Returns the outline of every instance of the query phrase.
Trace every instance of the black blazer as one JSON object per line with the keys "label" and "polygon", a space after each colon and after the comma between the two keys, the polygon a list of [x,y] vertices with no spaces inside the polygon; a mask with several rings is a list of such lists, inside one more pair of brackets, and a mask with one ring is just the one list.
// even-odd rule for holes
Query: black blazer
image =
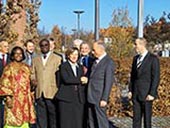
{"label": "black blazer", "polygon": [[85,86],[81,85],[81,81],[80,80],[81,76],[83,76],[83,70],[81,65],[80,64],[77,68],[77,76],[74,75],[73,71],[69,62],[67,61],[62,64],[61,65],[59,70],[60,84],[59,89],[56,95],[56,97],[59,101],[60,100],[68,102],[76,102],[77,97],[79,101],[79,102],[84,103],[85,101]]}
{"label": "black blazer", "polygon": [[[4,67],[2,63],[2,59],[0,59],[0,78],[2,75]],[[7,63],[6,61],[7,65],[10,61],[10,57],[8,53],[7,56]]]}
{"label": "black blazer", "polygon": [[87,96],[88,102],[94,104],[99,105],[99,102],[102,100],[108,101],[109,96],[114,80],[114,63],[112,59],[107,55],[95,66],[95,62],[92,66],[91,72],[88,85],[88,91]]}
{"label": "black blazer", "polygon": [[145,101],[146,98],[148,94],[149,94],[155,97],[156,99],[157,95],[157,89],[159,84],[160,78],[160,68],[159,59],[155,55],[148,52],[148,53],[145,57],[140,67],[138,69],[137,66],[137,61],[138,55],[133,58],[132,68],[131,73],[131,78],[130,80],[129,91],[133,92],[132,93],[132,99],[135,98],[135,99],[137,98],[142,101]]}

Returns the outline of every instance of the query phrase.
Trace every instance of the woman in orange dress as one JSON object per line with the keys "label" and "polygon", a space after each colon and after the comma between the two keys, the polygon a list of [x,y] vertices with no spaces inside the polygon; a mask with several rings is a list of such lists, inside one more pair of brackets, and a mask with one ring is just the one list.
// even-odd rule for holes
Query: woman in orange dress
{"label": "woman in orange dress", "polygon": [[31,97],[30,84],[30,71],[29,66],[22,62],[25,58],[23,49],[20,47],[17,46],[13,48],[11,52],[11,60],[12,62],[6,66],[2,75],[0,82],[0,96],[6,97],[5,98],[5,103],[4,122],[5,120],[4,128],[29,128],[29,124],[35,123],[35,113],[33,103],[33,101]]}

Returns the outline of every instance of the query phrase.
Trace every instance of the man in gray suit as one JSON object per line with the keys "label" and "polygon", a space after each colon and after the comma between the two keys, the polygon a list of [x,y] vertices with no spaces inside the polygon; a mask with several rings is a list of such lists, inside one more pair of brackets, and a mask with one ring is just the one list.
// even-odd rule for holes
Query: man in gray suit
{"label": "man in gray suit", "polygon": [[93,44],[93,50],[92,52],[96,58],[93,65],[92,66],[91,72],[89,80],[87,97],[89,104],[89,116],[88,114],[89,120],[89,124],[88,124],[90,128],[109,128],[109,124],[106,113],[106,108],[109,96],[114,79],[114,63],[112,59],[108,56],[105,50],[105,46],[104,42],[100,41],[98,41]]}

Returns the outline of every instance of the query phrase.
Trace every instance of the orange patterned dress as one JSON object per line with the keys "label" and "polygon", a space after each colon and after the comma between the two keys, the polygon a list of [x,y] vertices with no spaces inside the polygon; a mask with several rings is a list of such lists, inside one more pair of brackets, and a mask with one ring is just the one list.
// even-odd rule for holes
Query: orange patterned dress
{"label": "orange patterned dress", "polygon": [[21,126],[25,123],[35,123],[35,118],[36,120],[35,113],[32,97],[31,99],[30,82],[30,71],[29,67],[25,64],[21,62],[17,63],[18,62],[12,62],[6,66],[0,80],[0,96],[11,96],[12,98],[12,107],[8,107],[6,103],[5,106],[5,111],[4,115],[5,125],[12,126]]}

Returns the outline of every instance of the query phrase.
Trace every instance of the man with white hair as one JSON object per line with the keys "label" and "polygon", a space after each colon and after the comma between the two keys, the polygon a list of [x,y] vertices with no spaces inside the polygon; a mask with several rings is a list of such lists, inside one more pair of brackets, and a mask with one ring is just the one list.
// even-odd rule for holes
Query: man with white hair
{"label": "man with white hair", "polygon": [[81,43],[83,43],[83,40],[77,39],[76,38],[73,42],[73,46],[78,48],[79,50],[80,48]]}
{"label": "man with white hair", "polygon": [[109,122],[107,118],[106,111],[107,106],[108,102],[109,95],[111,91],[112,86],[114,81],[114,71],[115,65],[114,67],[114,62],[110,56],[106,53],[105,49],[105,45],[103,41],[98,41],[94,43],[93,44],[93,50],[92,52],[96,58],[92,66],[90,75],[89,79],[87,95],[87,99],[89,103],[89,116],[88,114],[89,120],[89,127],[92,128],[109,128]]}

